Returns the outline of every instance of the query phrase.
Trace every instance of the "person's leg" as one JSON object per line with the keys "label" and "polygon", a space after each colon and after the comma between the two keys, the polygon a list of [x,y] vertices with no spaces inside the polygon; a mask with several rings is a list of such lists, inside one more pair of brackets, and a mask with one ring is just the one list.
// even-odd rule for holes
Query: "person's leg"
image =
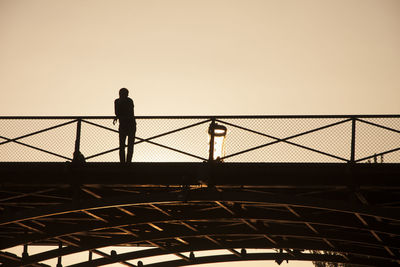
{"label": "person's leg", "polygon": [[125,146],[126,134],[120,131],[119,134],[119,153],[120,161],[121,163],[125,163]]}
{"label": "person's leg", "polygon": [[133,155],[135,136],[135,131],[131,132],[128,136],[128,145],[127,158],[127,162],[129,162],[129,164],[132,160]]}

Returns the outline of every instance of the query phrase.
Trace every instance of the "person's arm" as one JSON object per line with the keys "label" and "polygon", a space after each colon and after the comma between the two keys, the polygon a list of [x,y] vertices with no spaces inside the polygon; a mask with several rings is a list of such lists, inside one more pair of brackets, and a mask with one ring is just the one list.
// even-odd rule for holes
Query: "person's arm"
{"label": "person's arm", "polygon": [[129,101],[130,107],[130,111],[133,116],[134,116],[134,103],[132,99],[128,99],[131,101]]}

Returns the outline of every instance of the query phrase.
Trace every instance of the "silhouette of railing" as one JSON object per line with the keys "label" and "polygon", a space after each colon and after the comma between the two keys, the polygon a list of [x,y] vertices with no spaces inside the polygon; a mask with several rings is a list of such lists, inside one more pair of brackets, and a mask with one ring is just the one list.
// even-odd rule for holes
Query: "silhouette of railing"
{"label": "silhouette of railing", "polygon": [[[208,131],[210,124],[214,122],[227,128],[225,147],[226,154],[220,159],[225,162],[295,162],[388,163],[400,163],[400,115],[352,115],[346,116],[339,115],[335,116],[169,116],[137,116],[137,129],[133,162],[196,162],[209,161],[209,137]],[[95,161],[108,162],[118,161],[118,127],[111,124],[114,117],[106,116],[89,117],[0,117],[0,162],[45,162],[72,161],[74,152],[79,151],[83,154],[87,162]]]}

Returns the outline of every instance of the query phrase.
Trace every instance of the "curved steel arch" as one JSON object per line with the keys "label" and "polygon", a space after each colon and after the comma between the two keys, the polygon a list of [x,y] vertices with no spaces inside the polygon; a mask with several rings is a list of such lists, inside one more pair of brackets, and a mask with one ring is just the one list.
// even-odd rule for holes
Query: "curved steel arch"
{"label": "curved steel arch", "polygon": [[[273,238],[288,237],[306,243],[304,240],[315,239],[314,243],[311,242],[308,246],[296,246],[296,248],[311,250],[328,250],[338,252],[368,256],[379,258],[383,258],[389,261],[396,260],[396,257],[390,256],[380,244],[372,239],[362,241],[361,237],[357,235],[354,239],[342,237],[338,238],[333,235],[314,234],[303,230],[290,229],[286,226],[279,229],[262,229],[261,231],[247,230],[241,228],[239,234],[237,229],[220,230],[216,229],[212,230],[208,229],[196,232],[192,231],[168,232],[157,232],[150,234],[140,236],[136,235],[124,237],[114,238],[102,242],[98,239],[93,243],[87,243],[83,240],[75,246],[70,246],[45,252],[27,257],[26,257],[23,264],[28,264],[87,250],[91,250],[107,246],[120,245],[131,243],[152,242],[172,240],[178,238],[186,240],[190,238],[191,249],[196,250],[195,240],[207,236],[214,238],[222,237],[226,238],[239,237],[254,237],[258,239],[263,239],[262,243],[254,247],[269,248],[293,248],[293,242],[283,242],[275,243],[263,238],[267,235]],[[391,248],[398,249],[400,245],[396,244],[393,248],[390,242],[386,245],[390,245],[389,249]],[[217,248],[225,248],[224,244]],[[335,244],[333,248],[328,245]],[[324,245],[327,239],[329,243]],[[20,266],[18,264],[9,266]]]}
{"label": "curved steel arch", "polygon": [[[156,196],[148,196],[146,200],[138,201],[143,197],[130,198],[129,201],[124,198],[106,199],[86,202],[83,206],[87,209],[77,208],[73,204],[63,206],[58,210],[54,206],[47,214],[29,215],[23,219],[13,220],[9,223],[20,223],[26,221],[63,214],[97,210],[106,208],[110,209],[125,206],[142,206],[158,204],[171,204],[179,205],[184,203],[193,204],[218,202],[221,205],[226,202],[252,204],[273,204],[276,206],[298,207],[299,206],[316,209],[322,209],[333,210],[329,203],[315,207],[316,200],[311,198],[298,197],[296,198],[283,196],[271,198],[263,194],[259,194],[243,192],[219,192],[212,190],[197,190],[185,196],[185,200],[175,200],[182,198],[182,192],[170,193],[162,193]],[[125,238],[113,238],[113,240],[102,243],[98,243],[97,246],[87,246],[78,242],[76,247],[67,247],[62,249],[58,249],[27,257],[24,262],[27,263],[33,263],[77,252],[99,248],[105,246],[136,242],[143,242],[157,240],[164,240],[176,238],[180,238],[199,237],[207,235],[214,236],[226,236],[239,235],[254,236],[261,237],[266,234],[276,237],[288,237],[300,239],[314,239],[322,241],[328,240],[331,243],[336,241],[362,245],[362,247],[371,246],[376,248],[382,248],[381,244],[382,240],[366,239],[363,241],[359,236],[352,239],[345,236],[341,239],[333,235],[326,235],[310,231],[305,233],[303,229],[300,232],[292,231],[292,233],[286,225],[286,229],[276,230],[270,230],[266,232],[257,232],[253,230],[247,232],[242,230],[240,234],[228,231],[206,232],[193,233],[193,231],[180,231],[179,234],[175,233],[163,234],[157,233],[152,236],[132,239],[131,237]],[[383,257],[390,261],[396,259],[395,255],[388,256],[383,249],[384,254],[371,251],[365,254],[358,250],[354,250],[349,246],[343,246],[337,250],[347,253],[356,253],[378,257]],[[345,213],[359,212],[357,214],[365,215],[365,214],[377,216],[376,211],[370,212],[365,208],[358,210],[354,207],[347,206],[345,210],[340,212]],[[397,242],[391,241],[387,237],[385,249],[399,248]],[[228,221],[240,221],[240,212],[231,215]],[[327,246],[316,246],[307,248],[316,250],[320,249],[331,250],[336,250]],[[189,217],[187,218],[173,218],[172,222],[177,221],[196,221]],[[110,225],[106,222],[101,228],[104,229],[122,226]],[[336,202],[335,209],[336,213],[341,205]],[[72,234],[80,232],[85,229],[78,228]],[[153,223],[143,219],[140,223]],[[213,220],[209,218],[205,220],[210,224]],[[68,236],[72,233],[64,233],[63,238],[64,234]],[[164,223],[167,216],[163,216]],[[277,247],[274,243],[270,247]],[[299,221],[305,224],[310,222]],[[229,207],[224,208],[229,212]],[[132,225],[132,221],[126,225]],[[236,212],[231,208],[231,212]],[[385,214],[386,219],[389,217]],[[295,223],[299,223],[298,219]]]}
{"label": "curved steel arch", "polygon": [[[196,260],[190,261],[178,260],[151,264],[145,265],[151,267],[178,266],[186,266],[198,264],[211,263],[227,262],[242,261],[259,261],[272,260],[281,262],[286,260],[315,261],[322,261],[343,263],[347,262],[340,257],[324,255],[312,255],[296,256],[294,257],[289,254],[279,254],[257,253],[253,253],[239,258],[232,255],[224,255],[210,256],[202,257]],[[398,266],[398,264],[391,264],[386,262],[378,261],[369,261],[364,260],[356,263],[369,266],[372,264],[384,264],[389,267],[392,266]]]}
{"label": "curved steel arch", "polygon": [[[320,225],[338,228],[342,228],[365,232],[375,231],[373,232],[389,235],[400,236],[399,229],[385,225],[381,225],[373,227],[363,225],[359,221],[359,225],[352,223],[346,223],[346,221],[332,221],[333,218],[322,220],[316,217],[304,216],[300,218],[290,215],[285,216],[281,213],[269,214],[263,214],[245,211],[233,216],[226,213],[221,213],[209,215],[205,214],[192,214],[184,213],[179,216],[169,217],[161,213],[158,216],[138,217],[127,216],[121,219],[105,222],[100,221],[96,222],[80,223],[78,227],[75,226],[71,227],[66,226],[61,228],[59,227],[47,227],[48,233],[37,233],[22,237],[21,239],[14,239],[4,244],[0,244],[2,249],[12,247],[23,244],[36,243],[46,239],[50,239],[77,234],[82,232],[93,231],[104,229],[108,229],[147,224],[172,223],[177,223],[190,221],[191,223],[196,222],[243,222],[243,220],[249,221],[268,222],[288,223],[293,224],[311,224],[316,226]],[[387,238],[385,243],[389,243],[397,244],[397,242],[390,241],[391,238]],[[339,238],[336,233],[331,239]],[[393,248],[400,248],[400,244]],[[379,244],[375,242],[369,242],[372,244]],[[357,220],[355,216],[353,220]],[[392,248],[392,245],[387,246]],[[314,234],[312,232],[310,236]]]}
{"label": "curved steel arch", "polygon": [[47,207],[43,209],[35,209],[34,211],[8,215],[4,216],[0,221],[0,226],[12,223],[22,222],[28,220],[33,220],[45,217],[58,215],[86,210],[88,211],[109,208],[144,205],[149,204],[182,203],[185,202],[202,202],[206,201],[213,202],[218,201],[244,203],[247,204],[267,204],[286,205],[296,207],[310,208],[324,210],[341,212],[366,216],[372,216],[395,221],[400,221],[400,214],[392,209],[386,208],[375,209],[361,205],[356,205],[344,201],[334,200],[324,200],[307,197],[296,197],[285,195],[273,196],[262,194],[243,192],[220,192],[206,189],[204,190],[192,190],[189,195],[184,196],[182,192],[171,193],[171,192],[148,196],[119,197],[115,197],[107,199],[98,199],[90,201],[85,201],[85,203],[73,203]]}
{"label": "curved steel arch", "polygon": [[[258,241],[248,245],[244,242],[239,243],[215,245],[210,242],[205,246],[203,241],[199,247],[193,243],[189,246],[182,247],[182,249],[167,248],[157,250],[153,253],[147,254],[143,252],[138,253],[134,256],[131,256],[129,260],[143,257],[154,256],[169,254],[174,254],[180,252],[184,252],[215,249],[226,249],[230,250],[236,248],[241,244],[243,248],[279,249],[311,250],[321,250],[344,254],[348,258],[356,256],[363,258],[374,259],[384,262],[393,262],[399,259],[395,257],[387,256],[384,250],[377,251],[377,248],[367,247],[363,247],[361,251],[350,245],[344,247],[344,246],[334,249],[327,245],[323,245],[316,241],[309,241],[299,240],[296,242],[287,242],[280,245],[268,245],[266,240],[260,240]],[[88,251],[103,247],[129,243],[129,238],[120,238],[117,240],[113,240],[110,242],[106,242],[95,245],[88,245],[78,248],[70,246],[52,250],[26,257],[23,262],[17,262],[8,264],[9,267],[26,266],[46,260],[84,251]],[[217,238],[209,233],[208,237]],[[185,236],[177,235],[183,238],[188,238]],[[122,259],[115,258],[116,262]],[[123,260],[128,260],[124,258]]]}
{"label": "curved steel arch", "polygon": [[[266,216],[262,216],[255,214],[248,213],[246,214],[241,214],[235,217],[223,215],[222,213],[219,217],[214,215],[208,216],[191,216],[183,214],[179,217],[175,217],[173,218],[165,216],[149,217],[145,219],[131,217],[127,217],[122,220],[114,222],[102,223],[104,222],[81,223],[78,228],[74,226],[75,227],[51,228],[53,227],[46,228],[50,233],[37,233],[22,237],[21,239],[14,239],[6,244],[2,244],[1,249],[12,247],[23,244],[36,243],[48,239],[50,239],[77,234],[84,232],[105,229],[119,228],[127,226],[132,226],[146,224],[173,223],[188,222],[186,221],[195,222],[242,222],[242,220],[250,221],[255,220],[259,222],[273,222],[297,224],[311,224],[316,226],[321,225],[339,228],[343,228],[366,232],[373,231],[377,233],[382,233],[388,235],[400,236],[398,229],[390,229],[394,231],[389,231],[388,227],[383,225],[380,227],[357,226],[343,223],[339,224],[326,221],[307,220],[298,218],[291,216],[287,216],[287,218],[279,218]],[[398,243],[389,240],[392,238],[387,238],[385,243]],[[339,238],[337,235],[331,237],[332,239]],[[393,248],[400,248],[400,245],[397,245]],[[369,243],[373,244],[377,243],[372,241]],[[395,245],[388,245],[389,248]],[[313,234],[311,232],[310,238]]]}
{"label": "curved steel arch", "polygon": [[[350,262],[340,255],[330,255],[312,254],[308,253],[306,254],[296,255],[288,253],[248,253],[239,256],[235,255],[222,255],[204,256],[187,260],[174,260],[154,263],[146,264],[143,266],[155,267],[186,266],[209,263],[231,262],[248,261],[274,261],[280,264],[282,261],[320,261],[327,262],[346,263]],[[67,266],[70,267],[75,267],[94,266],[100,266],[117,262],[123,258],[126,260],[130,260],[128,255],[121,254],[110,258],[106,261],[101,260],[93,260],[92,262],[88,262]],[[373,264],[378,267],[382,265],[389,267],[399,265],[396,263],[390,263],[383,261],[376,260],[354,259],[352,263],[361,265],[370,266]]]}
{"label": "curved steel arch", "polygon": [[[250,253],[235,255],[220,255],[196,257],[183,260],[177,260],[167,261],[149,264],[144,263],[144,266],[183,266],[208,263],[215,263],[227,261],[263,261],[272,260],[277,262],[286,261],[322,261],[329,262],[348,263],[349,261],[345,257],[338,255],[327,255],[304,253],[301,254],[292,252],[288,253],[281,253]],[[156,254],[151,252],[158,249],[148,249],[150,250],[123,253],[105,258],[106,257],[70,265],[67,267],[83,267],[100,266],[125,261],[140,260],[141,258],[164,255],[168,253],[162,253]],[[352,263],[363,265],[380,264],[387,264],[387,262],[378,260],[367,261],[364,259],[361,258],[357,259],[353,259]],[[187,250],[175,250],[175,252],[194,252]],[[396,263],[390,264],[386,266],[398,266]],[[197,252],[203,250],[197,250]]]}

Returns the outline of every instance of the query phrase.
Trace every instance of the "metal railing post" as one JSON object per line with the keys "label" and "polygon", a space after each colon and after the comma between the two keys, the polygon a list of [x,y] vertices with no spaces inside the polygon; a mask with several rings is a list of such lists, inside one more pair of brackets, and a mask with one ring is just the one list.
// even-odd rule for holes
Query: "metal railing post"
{"label": "metal railing post", "polygon": [[[60,255],[58,258],[56,267],[63,267],[62,262],[62,258]],[[62,248],[62,244],[60,241],[58,249],[61,250]]]}
{"label": "metal railing post", "polygon": [[79,152],[80,150],[80,145],[81,129],[81,119],[78,119],[77,124],[77,128],[75,144],[75,152]]}
{"label": "metal railing post", "polygon": [[[213,130],[210,133],[210,139],[209,156],[209,162],[213,162],[214,160],[214,146],[215,134]],[[214,129],[215,121],[216,119],[213,117],[211,121],[211,129]]]}
{"label": "metal railing post", "polygon": [[351,143],[351,151],[350,162],[348,163],[355,163],[355,149],[356,127],[356,118],[354,117],[352,117],[351,122],[352,122]]}
{"label": "metal railing post", "polygon": [[77,122],[76,138],[75,143],[75,149],[73,155],[73,163],[81,163],[85,162],[85,158],[84,157],[80,151],[81,130],[81,125],[82,119],[78,117]]}
{"label": "metal railing post", "polygon": [[23,260],[27,258],[29,256],[28,251],[28,244],[24,244],[23,248],[22,259]]}

